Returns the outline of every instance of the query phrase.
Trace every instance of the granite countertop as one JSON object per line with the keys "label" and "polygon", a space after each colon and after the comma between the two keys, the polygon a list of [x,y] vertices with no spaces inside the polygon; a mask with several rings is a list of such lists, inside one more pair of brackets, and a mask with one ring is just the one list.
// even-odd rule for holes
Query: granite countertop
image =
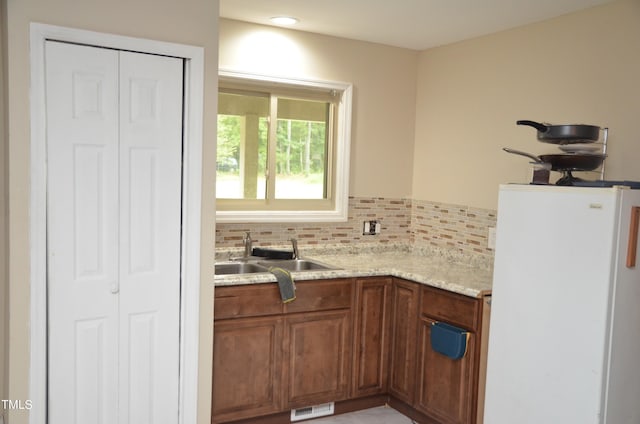
{"label": "granite countertop", "polygon": [[[385,249],[371,249],[345,250],[324,248],[309,250],[302,250],[301,255],[304,259],[315,260],[339,269],[297,272],[291,272],[295,281],[374,276],[394,276],[476,298],[491,293],[492,279],[492,264],[485,259],[464,257],[441,250],[429,249],[412,249],[405,246],[385,246]],[[253,273],[234,275],[216,275],[213,283],[217,286],[269,283],[277,281],[272,273]],[[232,252],[221,252],[232,257]]]}

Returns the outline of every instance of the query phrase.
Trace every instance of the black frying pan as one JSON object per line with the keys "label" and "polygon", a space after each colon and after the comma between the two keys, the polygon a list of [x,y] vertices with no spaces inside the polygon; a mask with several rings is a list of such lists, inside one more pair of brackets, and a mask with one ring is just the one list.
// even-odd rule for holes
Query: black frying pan
{"label": "black frying pan", "polygon": [[508,148],[503,148],[504,151],[510,153],[527,157],[533,160],[537,163],[546,163],[551,165],[551,170],[556,171],[592,171],[599,167],[607,156],[603,154],[547,154],[538,156],[528,153]]}
{"label": "black frying pan", "polygon": [[516,125],[524,125],[533,127],[537,129],[537,140],[555,144],[566,144],[592,142],[599,140],[600,127],[589,125],[550,125],[527,120],[519,120]]}

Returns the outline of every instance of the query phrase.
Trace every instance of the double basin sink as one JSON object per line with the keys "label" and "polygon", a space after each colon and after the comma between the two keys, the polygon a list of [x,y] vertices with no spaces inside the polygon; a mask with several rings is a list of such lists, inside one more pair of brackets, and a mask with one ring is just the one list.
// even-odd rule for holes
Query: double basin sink
{"label": "double basin sink", "polygon": [[220,262],[215,264],[215,275],[230,275],[254,273],[269,272],[269,268],[276,267],[295,272],[306,271],[334,270],[339,269],[317,261],[306,259],[289,259],[285,260],[277,259],[262,259],[256,260],[251,259],[236,261]]}

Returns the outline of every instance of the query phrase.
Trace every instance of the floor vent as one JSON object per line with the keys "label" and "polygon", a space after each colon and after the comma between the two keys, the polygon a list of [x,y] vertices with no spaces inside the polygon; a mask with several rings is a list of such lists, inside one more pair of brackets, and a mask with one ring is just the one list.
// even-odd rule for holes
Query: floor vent
{"label": "floor vent", "polygon": [[331,415],[334,413],[334,402],[330,402],[332,403],[327,403],[313,406],[296,409],[291,411],[291,422],[292,422]]}

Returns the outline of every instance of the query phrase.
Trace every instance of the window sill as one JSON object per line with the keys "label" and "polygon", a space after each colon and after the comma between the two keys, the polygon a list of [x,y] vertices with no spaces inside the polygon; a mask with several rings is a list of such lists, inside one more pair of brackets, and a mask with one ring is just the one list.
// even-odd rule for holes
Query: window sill
{"label": "window sill", "polygon": [[348,204],[334,210],[320,211],[312,211],[308,210],[298,211],[216,211],[216,223],[281,223],[304,222],[346,222],[348,219]]}

